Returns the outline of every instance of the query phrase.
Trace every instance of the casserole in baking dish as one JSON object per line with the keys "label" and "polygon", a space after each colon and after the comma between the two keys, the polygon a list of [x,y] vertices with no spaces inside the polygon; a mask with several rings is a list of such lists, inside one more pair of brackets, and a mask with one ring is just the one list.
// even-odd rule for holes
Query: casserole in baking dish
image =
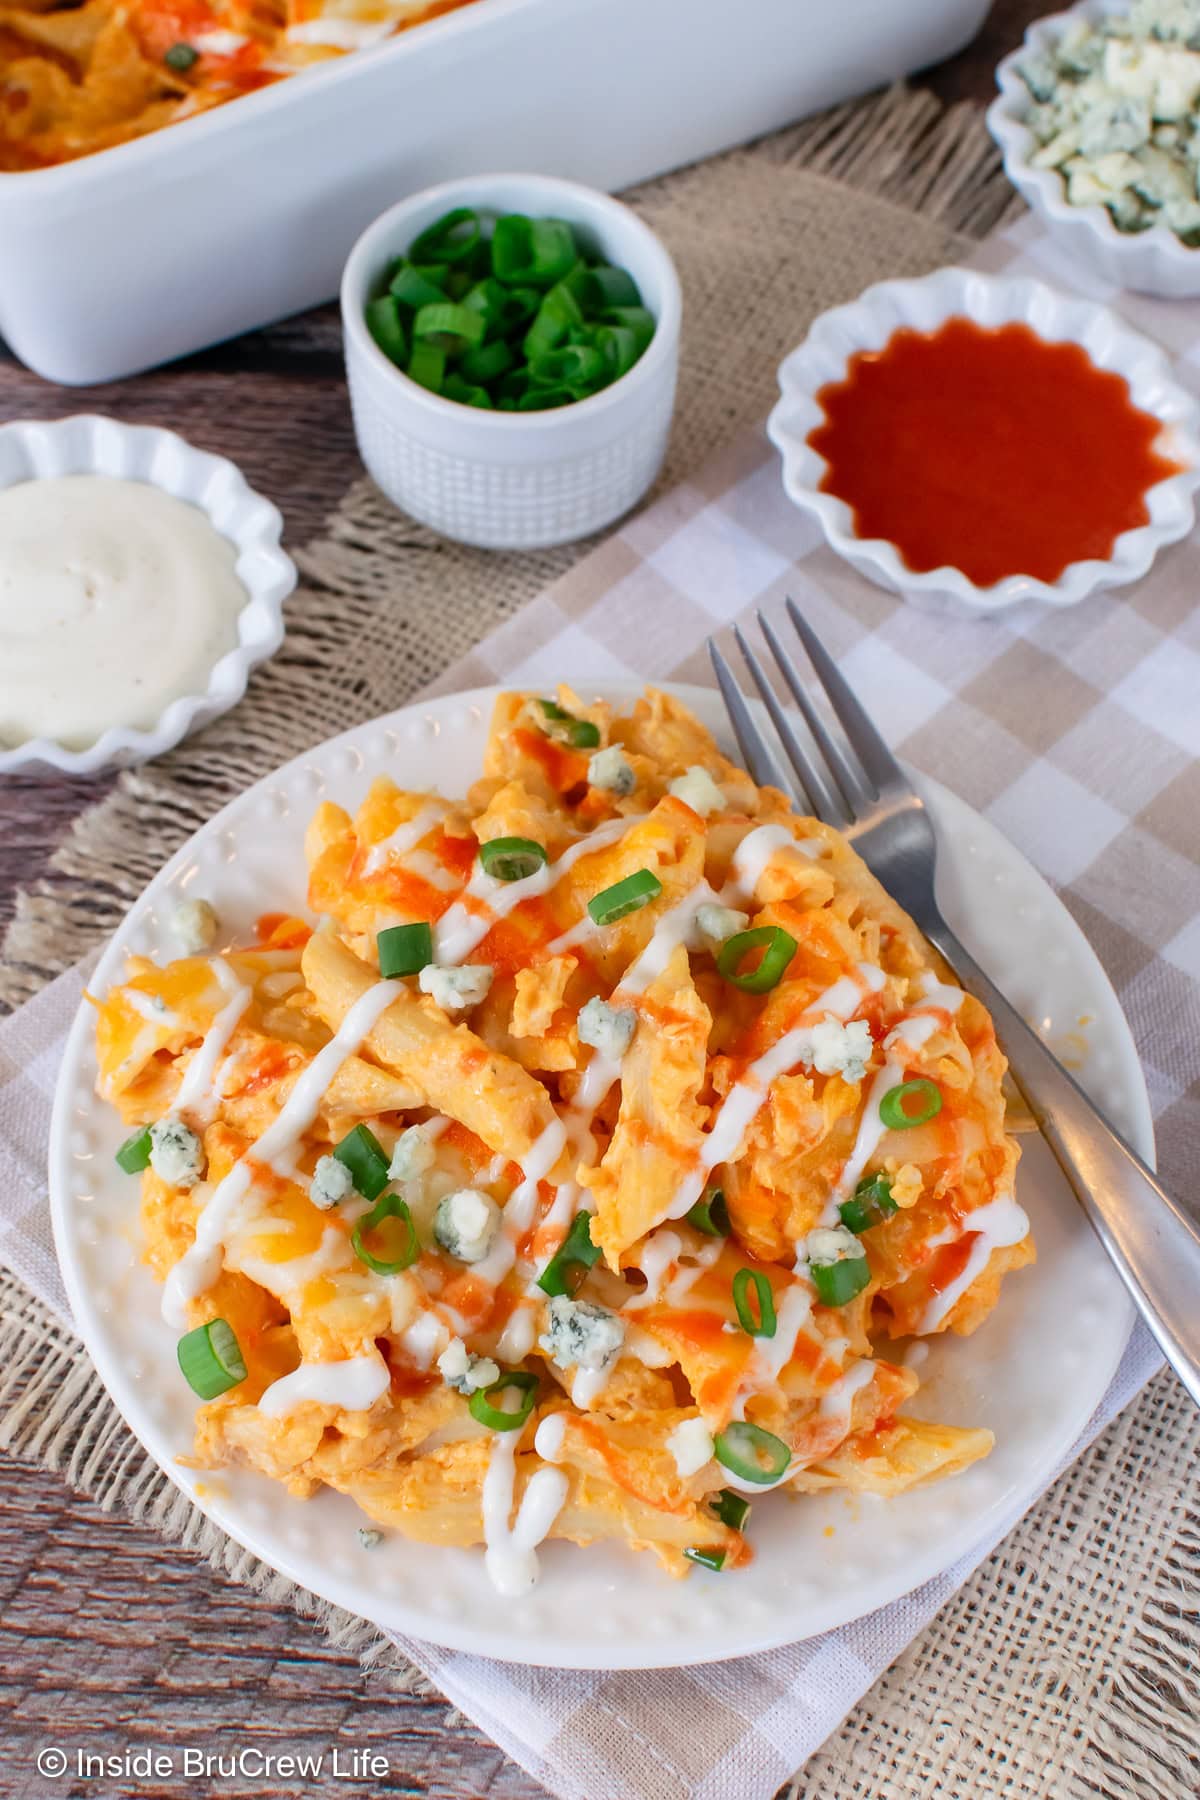
{"label": "casserole in baking dish", "polygon": [[277,81],[165,128],[55,166],[0,174],[0,331],[18,356],[51,380],[81,385],[121,377],[332,297],[349,247],[372,217],[409,192],[456,175],[523,167],[614,189],[737,143],[951,53],[973,34],[987,9],[985,0],[839,0],[758,0],[748,32],[745,11],[726,0],[659,0],[650,10],[636,0],[478,0],[367,50],[326,60],[299,79]]}

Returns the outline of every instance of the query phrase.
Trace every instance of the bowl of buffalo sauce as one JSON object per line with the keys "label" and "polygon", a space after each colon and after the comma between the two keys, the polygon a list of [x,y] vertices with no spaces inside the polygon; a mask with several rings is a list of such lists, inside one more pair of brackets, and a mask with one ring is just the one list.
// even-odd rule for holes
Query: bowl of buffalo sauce
{"label": "bowl of buffalo sauce", "polygon": [[767,429],[782,458],[788,496],[819,519],[831,546],[869,578],[919,604],[967,613],[990,613],[1031,599],[1062,606],[1143,577],[1159,550],[1191,531],[1200,476],[1200,409],[1174,379],[1162,351],[1100,307],[1059,294],[1042,284],[948,269],[920,281],[881,283],[850,305],[824,314],[779,370],[781,394]]}

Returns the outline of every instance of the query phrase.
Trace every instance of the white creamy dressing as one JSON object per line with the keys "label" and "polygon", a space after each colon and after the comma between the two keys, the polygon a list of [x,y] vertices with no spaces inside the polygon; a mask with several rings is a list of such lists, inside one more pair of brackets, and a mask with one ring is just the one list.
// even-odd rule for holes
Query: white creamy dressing
{"label": "white creamy dressing", "polygon": [[234,55],[251,41],[247,36],[225,29],[215,29],[195,34],[188,40],[192,47],[203,54],[221,57],[228,57]]}
{"label": "white creamy dressing", "polygon": [[555,1464],[560,1460],[563,1451],[567,1420],[566,1413],[556,1412],[545,1416],[538,1425],[534,1442],[535,1453],[545,1462]]}
{"label": "white creamy dressing", "polygon": [[967,1234],[976,1234],[963,1270],[943,1291],[932,1298],[916,1328],[919,1333],[932,1331],[942,1322],[960,1297],[985,1268],[993,1250],[1014,1245],[1022,1241],[1030,1229],[1028,1217],[1010,1192],[965,1215],[960,1231],[954,1234],[953,1242]]}
{"label": "white creamy dressing", "polygon": [[482,1504],[487,1573],[497,1591],[506,1598],[521,1598],[532,1590],[539,1578],[537,1549],[551,1530],[566,1499],[569,1485],[567,1476],[559,1469],[541,1466],[528,1480],[517,1515],[510,1525],[514,1497],[516,1440],[519,1431],[494,1433],[482,1494]]}
{"label": "white creamy dressing", "polygon": [[295,1371],[271,1384],[259,1399],[259,1410],[268,1417],[276,1418],[290,1413],[305,1402],[316,1402],[354,1411],[365,1411],[388,1389],[390,1378],[388,1368],[382,1357],[367,1355],[336,1362],[303,1364]]}
{"label": "white creamy dressing", "polygon": [[870,1359],[862,1359],[855,1362],[821,1398],[818,1410],[821,1417],[833,1417],[843,1421],[845,1430],[850,1431],[853,1397],[872,1382],[876,1367]]}
{"label": "white creamy dressing", "polygon": [[226,1003],[217,1013],[203,1040],[193,1053],[176,1096],[174,1110],[180,1113],[191,1111],[202,1124],[211,1121],[221,1091],[219,1077],[225,1066],[225,1055],[230,1041],[252,997],[252,989],[240,982],[224,959],[213,958],[210,966],[226,998]]}
{"label": "white creamy dressing", "polygon": [[489,875],[480,867],[468,883],[461,898],[451,906],[434,927],[435,961],[441,966],[452,966],[463,961],[496,923],[525,900],[545,895],[578,859],[619,840],[631,826],[641,821],[638,814],[603,824],[569,848],[554,863],[548,862],[523,879],[507,883]]}
{"label": "white creamy dressing", "polygon": [[211,1286],[221,1271],[224,1241],[241,1203],[252,1188],[254,1179],[250,1159],[282,1171],[290,1178],[296,1144],[313,1123],[326,1090],[345,1060],[356,1053],[386,1008],[404,991],[398,981],[380,981],[364,992],[350,1008],[337,1032],[301,1074],[274,1122],[212,1190],[197,1219],[195,1240],[169,1273],[164,1289],[162,1307],[164,1320],[179,1330],[187,1326],[187,1304]]}
{"label": "white creamy dressing", "polygon": [[248,603],[248,593],[236,575],[236,547],[217,532],[200,509],[143,482],[92,475],[72,475],[23,482],[0,492],[0,744],[15,745],[42,734],[75,749],[89,746],[112,726],[150,729],[173,700],[206,692],[214,665],[238,644],[238,617]]}
{"label": "white creamy dressing", "polygon": [[882,970],[865,963],[858,965],[858,979],[846,975],[816,998],[805,1012],[802,1021],[747,1067],[742,1077],[727,1094],[700,1149],[699,1167],[684,1179],[673,1198],[666,1217],[681,1218],[700,1197],[712,1169],[735,1158],[752,1121],[768,1099],[772,1083],[796,1065],[808,1040],[808,1028],[818,1019],[831,1016],[843,1024],[853,1016],[867,993],[880,991],[886,979]]}
{"label": "white creamy dressing", "polygon": [[385,20],[375,22],[333,17],[322,17],[293,24],[286,29],[285,36],[288,43],[324,47],[347,52],[352,52],[373,47],[395,32],[395,20]]}
{"label": "white creamy dressing", "polygon": [[137,1015],[160,1029],[174,1029],[180,1024],[179,1018],[159,998],[130,987],[122,989],[120,997],[124,1004]]}
{"label": "white creamy dressing", "polygon": [[[305,1284],[349,1265],[351,1254],[345,1235],[332,1227],[325,1227],[317,1250],[281,1261],[258,1257],[240,1247],[230,1261],[230,1266],[281,1300],[285,1300]],[[270,1230],[267,1223],[255,1235],[286,1235],[295,1229],[289,1221],[270,1221],[282,1229]]]}
{"label": "white creamy dressing", "polygon": [[402,823],[388,836],[371,846],[364,861],[363,872],[369,876],[378,872],[393,857],[399,857],[412,850],[442,822],[449,810],[445,802],[431,801],[410,819]]}

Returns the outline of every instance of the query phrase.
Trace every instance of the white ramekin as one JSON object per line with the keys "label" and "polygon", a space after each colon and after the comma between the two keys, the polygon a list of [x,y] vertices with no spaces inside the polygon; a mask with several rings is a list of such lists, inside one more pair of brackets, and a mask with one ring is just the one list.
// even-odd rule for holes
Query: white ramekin
{"label": "white ramekin", "polygon": [[[781,395],[768,420],[768,435],[782,455],[784,490],[796,504],[817,517],[832,548],[868,578],[918,605],[972,615],[992,613],[1033,598],[1055,606],[1071,605],[1100,590],[1130,583],[1144,575],[1160,548],[1185,536],[1195,521],[1195,491],[1200,484],[1200,407],[1171,377],[1167,359],[1156,345],[1125,327],[1110,310],[1063,295],[1034,280],[996,278],[956,267],[916,280],[883,282],[866,290],[857,301],[819,316],[805,341],[784,360],[778,372]],[[1147,491],[1148,525],[1120,534],[1109,559],[1072,563],[1052,585],[1028,576],[1012,576],[983,589],[952,566],[914,574],[890,542],[856,536],[850,506],[818,488],[828,464],[808,443],[808,435],[825,418],[816,396],[821,387],[845,379],[849,361],[856,352],[880,350],[901,327],[929,333],[952,317],[965,317],[986,328],[1021,321],[1046,340],[1080,343],[1097,367],[1126,377],[1134,405],[1163,422],[1159,448],[1185,468]]]}
{"label": "white ramekin", "polygon": [[111,728],[85,749],[71,749],[43,736],[0,751],[0,772],[90,774],[111,766],[129,766],[162,753],[233,706],[243,696],[251,669],[274,653],[284,638],[282,603],[296,585],[296,568],[280,546],[283,523],[279,510],[250,487],[232,461],[196,449],[172,431],[153,427],[132,427],[102,416],[80,415],[52,422],[16,421],[0,427],[0,489],[33,480],[76,474],[97,474],[143,482],[196,506],[238,551],[235,570],[248,595],[238,619],[238,644],[214,665],[205,691],[173,700],[151,729]]}
{"label": "white ramekin", "polygon": [[1032,100],[1017,67],[1031,55],[1050,50],[1073,22],[1127,12],[1129,0],[1085,0],[1074,8],[1032,22],[1021,47],[1003,60],[995,73],[1000,92],[987,111],[988,130],[1002,151],[1005,170],[1010,180],[1069,255],[1079,257],[1116,286],[1166,298],[1186,298],[1200,295],[1200,249],[1187,247],[1166,225],[1156,225],[1139,234],[1119,231],[1104,205],[1076,206],[1068,202],[1066,185],[1058,169],[1033,168],[1031,159],[1040,146],[1025,122]]}
{"label": "white ramekin", "polygon": [[[451,539],[486,548],[537,548],[572,541],[608,525],[635,505],[652,483],[662,463],[671,424],[678,363],[681,299],[677,274],[666,248],[631,210],[606,195],[567,180],[525,174],[465,177],[427,190],[389,209],[359,238],[347,262],[340,291],[348,382],[359,449],[367,469],[383,492],[401,509]],[[406,251],[418,233],[448,210],[466,204],[490,212],[559,217],[579,228],[590,248],[631,273],[657,323],[654,337],[637,364],[612,386],[575,405],[535,414],[492,413],[445,400],[409,380],[379,351],[365,325],[364,309],[390,260]]]}

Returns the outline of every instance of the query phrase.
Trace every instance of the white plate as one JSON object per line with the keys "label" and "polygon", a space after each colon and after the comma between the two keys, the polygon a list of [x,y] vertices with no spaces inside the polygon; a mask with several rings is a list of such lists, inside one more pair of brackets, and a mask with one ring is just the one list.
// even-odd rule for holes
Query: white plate
{"label": "white plate", "polygon": [[[543,1555],[543,1581],[525,1603],[503,1600],[488,1586],[481,1553],[413,1545],[393,1534],[369,1553],[357,1543],[358,1508],[332,1492],[305,1503],[253,1472],[194,1473],[173,1461],[191,1448],[194,1403],[176,1371],[175,1336],[160,1320],[158,1286],[141,1264],[135,1185],[112,1161],[123,1132],[116,1115],[94,1097],[93,1018],[85,1003],[72,1029],[61,1071],[51,1135],[50,1182],[56,1244],[76,1322],[110,1394],[149,1453],[211,1519],[267,1563],[327,1599],[399,1632],[518,1662],[605,1668],[683,1665],[761,1650],[835,1627],[909,1591],[984,1538],[1016,1503],[1033,1499],[1104,1393],[1128,1336],[1133,1312],[1120,1284],[1043,1146],[1026,1139],[1018,1191],[1038,1235],[1039,1264],[1008,1279],[997,1311],[972,1339],[932,1342],[918,1400],[930,1417],[995,1429],[996,1451],[961,1477],[892,1502],[775,1496],[755,1505],[752,1566],[732,1577],[667,1578],[645,1553],[550,1544]],[[458,796],[478,773],[494,689],[424,703],[354,729],[266,778],[211,820],[153,881],[107,950],[92,984],[100,992],[120,976],[127,950],[163,958],[174,954],[166,924],[180,895],[203,894],[216,904],[227,932],[244,933],[263,909],[304,908],[303,826],[322,796],[353,807],[377,773]],[[1053,1043],[1085,1028],[1089,1051],[1082,1074],[1116,1124],[1144,1154],[1153,1150],[1149,1105],[1133,1042],[1113,991],[1081,933],[1039,876],[995,830],[942,788],[926,783],[944,851],[943,903],[971,949]],[[686,688],[679,692],[727,740],[716,695]],[[606,696],[627,699],[632,689],[605,687]]]}

